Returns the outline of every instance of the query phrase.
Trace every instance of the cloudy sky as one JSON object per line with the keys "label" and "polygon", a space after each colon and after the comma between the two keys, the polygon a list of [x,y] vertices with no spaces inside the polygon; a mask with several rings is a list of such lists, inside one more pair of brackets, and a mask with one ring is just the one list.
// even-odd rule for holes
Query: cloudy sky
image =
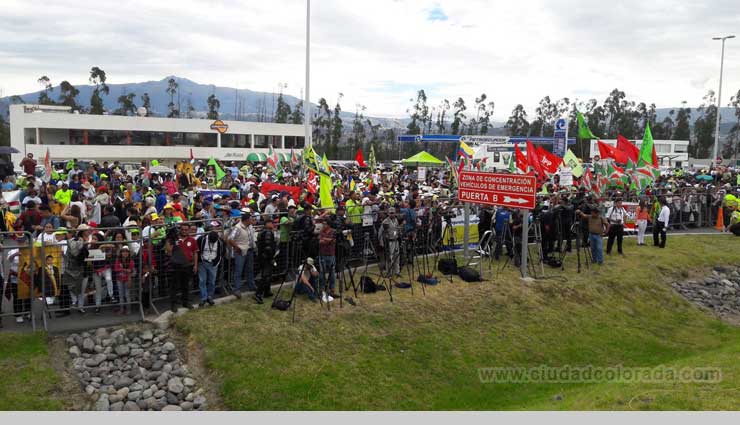
{"label": "cloudy sky", "polygon": [[[713,36],[740,33],[740,2],[736,0],[623,0],[606,2],[590,0],[455,0],[313,0],[311,15],[311,101],[325,96],[332,104],[342,92],[344,110],[353,110],[356,104],[366,105],[369,116],[403,117],[416,90],[425,89],[432,104],[462,96],[469,104],[484,91],[496,104],[494,120],[503,121],[518,102],[532,114],[541,96],[604,99],[612,88],[623,89],[631,100],[653,102],[659,107],[678,106],[683,99],[697,106],[708,89],[718,88],[720,42],[710,40]],[[108,73],[111,84],[160,79],[172,74],[204,83],[272,92],[282,83],[287,83],[287,92],[298,96],[304,86],[305,0],[180,0],[171,2],[160,0],[0,0],[0,88],[6,96],[38,90],[37,77],[48,74],[56,85],[65,78],[74,84],[85,84],[90,66],[100,66]],[[740,89],[740,38],[726,42],[723,105]]]}

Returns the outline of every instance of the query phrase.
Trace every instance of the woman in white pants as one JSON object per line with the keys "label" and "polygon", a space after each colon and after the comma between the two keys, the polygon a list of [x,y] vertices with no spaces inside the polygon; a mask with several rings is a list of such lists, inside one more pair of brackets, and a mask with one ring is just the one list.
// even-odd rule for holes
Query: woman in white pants
{"label": "woman in white pants", "polygon": [[645,245],[644,241],[646,230],[647,225],[650,220],[650,215],[649,210],[646,206],[646,200],[641,200],[637,209],[636,223],[637,227],[637,242],[638,246],[643,246]]}

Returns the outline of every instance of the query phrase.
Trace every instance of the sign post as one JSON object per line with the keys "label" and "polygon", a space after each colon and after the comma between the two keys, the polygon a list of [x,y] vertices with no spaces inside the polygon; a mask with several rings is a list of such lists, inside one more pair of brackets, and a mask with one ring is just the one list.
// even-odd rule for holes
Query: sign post
{"label": "sign post", "polygon": [[483,172],[462,171],[459,176],[458,183],[458,199],[466,203],[471,202],[485,205],[502,206],[521,209],[523,213],[521,264],[521,272],[523,278],[527,276],[528,231],[529,211],[535,208],[537,184],[534,176],[526,175],[506,174]]}
{"label": "sign post", "polygon": [[567,147],[567,132],[568,128],[566,119],[561,118],[556,121],[554,132],[553,143],[553,153],[561,158],[565,155]]}

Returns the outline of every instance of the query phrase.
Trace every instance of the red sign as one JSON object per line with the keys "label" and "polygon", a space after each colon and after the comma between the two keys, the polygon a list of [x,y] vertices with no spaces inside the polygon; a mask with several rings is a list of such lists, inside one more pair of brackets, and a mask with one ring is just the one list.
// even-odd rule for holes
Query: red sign
{"label": "red sign", "polygon": [[458,183],[458,197],[459,201],[526,209],[534,209],[536,194],[536,177],[525,175],[462,171],[459,176]]}

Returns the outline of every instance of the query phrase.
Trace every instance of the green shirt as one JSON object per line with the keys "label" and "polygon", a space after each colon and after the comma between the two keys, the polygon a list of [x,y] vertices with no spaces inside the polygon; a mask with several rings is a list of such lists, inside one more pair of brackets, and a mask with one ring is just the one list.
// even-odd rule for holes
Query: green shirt
{"label": "green shirt", "polygon": [[362,222],[363,207],[355,201],[351,199],[345,202],[347,214],[353,224],[361,224]]}
{"label": "green shirt", "polygon": [[65,191],[61,189],[60,189],[55,192],[54,199],[63,205],[67,205],[71,202],[72,190],[68,189]]}
{"label": "green shirt", "polygon": [[290,237],[290,233],[292,229],[292,226],[294,222],[294,217],[287,216],[283,216],[280,220],[280,228],[279,243],[285,243],[289,242]]}

